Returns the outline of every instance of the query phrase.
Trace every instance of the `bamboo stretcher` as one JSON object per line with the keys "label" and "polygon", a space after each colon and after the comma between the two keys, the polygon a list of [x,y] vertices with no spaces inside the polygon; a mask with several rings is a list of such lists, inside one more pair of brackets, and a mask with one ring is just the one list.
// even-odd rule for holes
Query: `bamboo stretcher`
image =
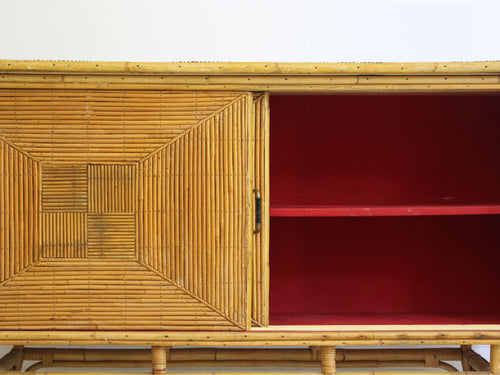
{"label": "bamboo stretcher", "polygon": [[28,373],[41,369],[60,368],[151,368],[154,374],[163,374],[169,368],[168,373],[175,373],[175,368],[198,368],[202,367],[231,368],[283,367],[321,370],[325,374],[334,374],[336,368],[433,368],[459,374],[458,369],[445,361],[460,361],[465,372],[490,373],[490,364],[468,346],[457,348],[393,349],[336,349],[332,347],[314,347],[302,349],[248,349],[202,348],[180,349],[165,347],[153,347],[152,350],[146,349],[51,349],[16,346],[0,360],[0,370],[20,374],[23,361],[37,361],[24,371]]}

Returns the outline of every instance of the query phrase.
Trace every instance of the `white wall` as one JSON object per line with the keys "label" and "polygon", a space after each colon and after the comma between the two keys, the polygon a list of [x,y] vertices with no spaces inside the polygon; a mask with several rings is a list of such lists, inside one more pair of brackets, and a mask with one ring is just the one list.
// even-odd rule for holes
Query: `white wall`
{"label": "white wall", "polygon": [[0,0],[0,59],[48,59],[146,61],[312,61],[316,62],[375,61],[435,61],[500,60],[500,1],[494,0],[259,0]]}

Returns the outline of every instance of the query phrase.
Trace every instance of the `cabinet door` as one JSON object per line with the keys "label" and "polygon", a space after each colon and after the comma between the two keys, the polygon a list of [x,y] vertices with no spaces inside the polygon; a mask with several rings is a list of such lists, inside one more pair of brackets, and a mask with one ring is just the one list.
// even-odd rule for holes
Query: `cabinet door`
{"label": "cabinet door", "polygon": [[250,263],[253,232],[253,144],[252,95],[247,93],[182,92],[104,90],[1,90],[0,95],[0,265],[0,329],[205,330],[247,330],[250,323]]}

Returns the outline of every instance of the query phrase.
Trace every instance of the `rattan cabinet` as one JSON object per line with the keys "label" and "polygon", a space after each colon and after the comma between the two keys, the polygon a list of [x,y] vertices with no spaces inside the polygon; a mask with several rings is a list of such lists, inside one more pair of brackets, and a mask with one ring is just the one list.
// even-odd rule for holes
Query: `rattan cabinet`
{"label": "rattan cabinet", "polygon": [[[461,361],[464,370],[500,373],[500,236],[500,63],[359,64],[183,63],[154,64],[0,61],[0,344],[16,346],[0,363],[0,370],[20,370],[24,359],[41,361],[31,369],[57,367],[144,367],[151,363],[155,374],[174,371],[176,366],[270,366],[307,367],[310,373],[334,374],[336,367],[430,367],[456,371],[447,361]],[[36,345],[150,345],[153,350],[45,349]],[[438,349],[388,349],[352,350],[349,345],[447,345]],[[491,365],[470,349],[472,344],[491,344]]]}

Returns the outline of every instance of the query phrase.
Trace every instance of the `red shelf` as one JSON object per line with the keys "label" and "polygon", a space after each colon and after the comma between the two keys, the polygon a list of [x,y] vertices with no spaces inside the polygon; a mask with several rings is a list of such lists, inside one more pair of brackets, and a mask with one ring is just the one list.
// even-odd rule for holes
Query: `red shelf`
{"label": "red shelf", "polygon": [[332,314],[310,313],[294,314],[270,314],[270,325],[365,325],[388,324],[490,324],[500,324],[500,314],[496,313],[394,313],[364,313]]}
{"label": "red shelf", "polygon": [[408,205],[386,206],[321,206],[276,206],[270,208],[270,217],[348,217],[385,216],[423,216],[446,215],[471,215],[500,214],[500,205]]}

